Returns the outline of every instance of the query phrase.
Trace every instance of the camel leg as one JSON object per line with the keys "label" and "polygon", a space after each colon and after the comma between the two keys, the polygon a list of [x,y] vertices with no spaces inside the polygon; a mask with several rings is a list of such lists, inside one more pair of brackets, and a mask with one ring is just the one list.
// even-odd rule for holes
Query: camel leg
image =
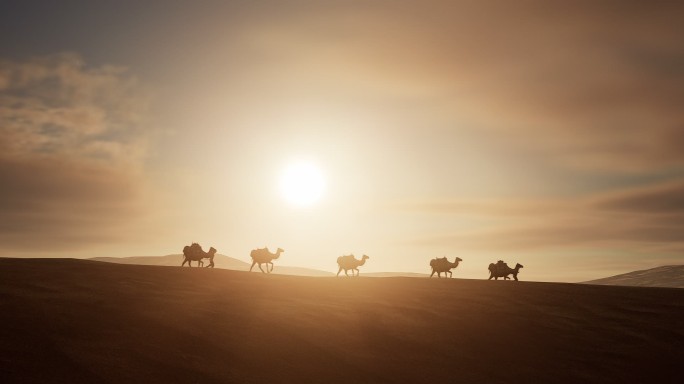
{"label": "camel leg", "polygon": [[336,276],[340,276],[339,275],[342,270],[341,266],[338,271]]}
{"label": "camel leg", "polygon": [[447,272],[449,274],[449,278],[452,278],[452,272],[451,271],[447,271],[445,274],[445,277]]}
{"label": "camel leg", "polygon": [[349,277],[347,276],[350,276],[348,274],[348,270],[346,269],[343,271],[345,272],[345,276]]}
{"label": "camel leg", "polygon": [[253,261],[253,262],[249,270],[249,272],[251,272],[253,268],[256,263],[256,261]]}
{"label": "camel leg", "polygon": [[359,271],[360,270],[356,269],[353,270],[352,272],[356,271],[356,277],[360,276],[359,275]]}
{"label": "camel leg", "polygon": [[182,268],[188,260],[186,259],[185,258],[181,266]]}
{"label": "camel leg", "polygon": [[514,274],[513,276],[516,282],[517,280],[518,282],[517,274]]}
{"label": "camel leg", "polygon": [[271,273],[273,271],[274,265],[271,261],[269,264],[268,262],[267,267],[268,270],[268,265],[270,264],[270,269],[269,273]]}
{"label": "camel leg", "polygon": [[[259,269],[263,272],[261,273],[266,273],[262,268],[261,263],[259,263],[258,265]],[[268,266],[267,264],[267,268],[268,270]]]}
{"label": "camel leg", "polygon": [[430,277],[431,279],[435,273],[435,270],[433,269],[431,274]]}

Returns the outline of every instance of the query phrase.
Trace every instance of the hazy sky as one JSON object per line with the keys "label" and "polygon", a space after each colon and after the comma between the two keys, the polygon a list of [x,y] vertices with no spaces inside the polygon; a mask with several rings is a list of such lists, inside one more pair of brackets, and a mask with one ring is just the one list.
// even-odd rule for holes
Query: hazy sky
{"label": "hazy sky", "polygon": [[[336,271],[335,258],[341,254],[370,255],[365,271],[429,271],[428,259],[445,255],[464,259],[454,276],[487,278],[487,265],[498,259],[525,264],[521,279],[578,281],[643,268],[684,262],[684,37],[682,2],[552,1],[90,1],[0,1],[0,256],[34,257],[163,255],[178,252],[192,241],[246,261],[253,247],[285,248],[279,263]],[[326,190],[320,203],[301,209],[284,202],[277,183],[287,164],[302,160],[318,166],[325,176]]]}

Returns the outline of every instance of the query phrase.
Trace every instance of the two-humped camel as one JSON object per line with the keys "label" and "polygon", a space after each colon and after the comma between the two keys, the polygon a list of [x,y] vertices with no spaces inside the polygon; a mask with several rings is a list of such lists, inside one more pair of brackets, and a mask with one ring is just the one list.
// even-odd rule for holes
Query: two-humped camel
{"label": "two-humped camel", "polygon": [[[280,248],[277,249],[276,253],[270,253],[267,247],[263,248],[257,249],[251,251],[250,255],[253,261],[253,262],[249,270],[250,273],[255,264],[258,264],[260,270],[264,273],[271,273],[273,269],[273,264],[272,260],[278,259],[280,255],[284,250]],[[267,271],[264,271],[261,266],[261,265],[266,263]],[[269,263],[271,267],[269,271],[269,269]]]}
{"label": "two-humped camel", "polygon": [[183,249],[183,253],[184,259],[181,266],[185,266],[186,261],[191,268],[192,261],[197,261],[199,266],[203,265],[202,259],[206,258],[210,259],[210,264],[206,267],[214,267],[213,259],[217,251],[215,248],[211,247],[208,252],[204,252],[201,247],[198,243],[192,243],[192,246],[185,246]]}
{"label": "two-humped camel", "polygon": [[341,256],[337,258],[337,262],[339,269],[337,275],[338,276],[343,269],[347,277],[348,275],[348,270],[352,270],[352,276],[354,276],[354,272],[355,270],[358,277],[359,273],[358,267],[364,265],[369,256],[365,255],[362,256],[361,260],[355,259],[353,255],[344,255],[346,256]]}
{"label": "two-humped camel", "polygon": [[430,265],[432,269],[431,277],[436,273],[438,274],[438,278],[441,278],[441,273],[445,273],[445,278],[448,272],[450,278],[452,275],[451,269],[458,267],[459,263],[463,260],[456,256],[454,263],[449,262],[447,258],[443,257],[444,258],[435,258],[430,261]]}

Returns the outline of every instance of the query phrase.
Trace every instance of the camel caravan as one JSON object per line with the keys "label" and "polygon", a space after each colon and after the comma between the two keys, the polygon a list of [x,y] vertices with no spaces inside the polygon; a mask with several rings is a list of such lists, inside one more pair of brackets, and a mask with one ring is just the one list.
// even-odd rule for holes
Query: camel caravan
{"label": "camel caravan", "polygon": [[[181,267],[187,263],[189,267],[192,267],[192,262],[196,261],[199,268],[204,266],[203,259],[209,259],[209,263],[206,267],[214,268],[214,260],[217,250],[212,247],[206,253],[198,243],[194,243],[183,248],[183,260]],[[252,263],[249,269],[250,273],[255,265],[257,264],[262,273],[269,274],[273,271],[274,265],[273,260],[279,259],[280,255],[284,250],[278,247],[275,253],[271,253],[267,247],[254,249],[250,253]],[[457,268],[463,260],[459,257],[455,257],[454,262],[450,262],[446,257],[431,259],[429,263],[431,270],[430,279],[436,274],[440,279],[443,272],[445,278],[452,278],[453,275],[451,270]],[[345,276],[349,276],[348,271],[352,272],[352,277],[359,277],[359,271],[358,267],[363,266],[370,257],[364,254],[360,259],[356,259],[353,254],[340,256],[337,259],[337,264],[339,268],[336,277],[344,270]],[[518,282],[518,274],[523,265],[517,263],[515,268],[510,268],[504,261],[500,260],[496,263],[491,263],[488,268],[490,275],[488,280],[502,278],[509,281],[512,274],[514,280]],[[262,269],[262,264],[266,264],[266,270]]]}
{"label": "camel caravan", "polygon": [[[524,266],[518,263],[515,268],[510,268],[504,261],[500,260],[496,263],[491,263],[488,268],[490,275],[488,280],[494,279],[498,281],[498,277],[502,277],[506,280],[510,280],[509,275],[512,275],[516,282],[518,279],[518,272]],[[443,272],[446,278],[448,272],[450,278],[452,275],[451,269],[456,268],[463,259],[456,257],[452,264],[445,256],[441,258],[436,258],[431,260],[430,263],[432,270],[430,277],[433,277],[436,272],[440,279]]]}

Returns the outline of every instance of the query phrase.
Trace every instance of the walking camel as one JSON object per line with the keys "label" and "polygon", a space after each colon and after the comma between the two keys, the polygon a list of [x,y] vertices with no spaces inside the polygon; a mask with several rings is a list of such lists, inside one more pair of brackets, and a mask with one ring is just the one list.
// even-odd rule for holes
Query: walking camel
{"label": "walking camel", "polygon": [[340,273],[343,269],[347,277],[348,275],[348,270],[352,270],[352,276],[354,276],[354,272],[355,270],[358,277],[359,273],[358,267],[364,265],[369,256],[365,255],[362,256],[361,261],[354,258],[353,254],[349,255],[341,256],[337,258],[337,263],[339,267],[337,274],[338,277]]}
{"label": "walking camel", "polygon": [[214,248],[212,246],[208,252],[204,252],[201,247],[198,243],[192,243],[192,246],[184,246],[183,251],[184,259],[181,266],[184,266],[187,261],[189,267],[192,267],[191,262],[196,260],[199,266],[203,265],[202,259],[206,258],[210,259],[210,263],[208,267],[213,267],[214,265],[213,260],[217,250]]}
{"label": "walking camel", "polygon": [[[267,273],[271,273],[273,269],[273,264],[272,260],[279,258],[281,253],[285,251],[279,247],[275,253],[270,253],[267,247],[263,248],[257,249],[251,251],[250,255],[253,261],[253,262],[249,270],[250,272],[256,263],[262,272],[263,273]],[[267,270],[266,272],[261,267],[262,264],[266,264]],[[269,269],[269,263],[271,267],[269,271]]]}
{"label": "walking camel", "polygon": [[432,269],[431,278],[436,273],[438,274],[438,278],[441,278],[441,272],[445,273],[445,278],[448,272],[450,278],[452,275],[451,269],[456,268],[463,259],[456,257],[453,263],[449,262],[447,258],[443,257],[444,258],[435,258],[430,261],[430,265]]}
{"label": "walking camel", "polygon": [[515,268],[510,268],[506,263],[501,260],[499,260],[496,264],[491,262],[488,268],[490,273],[489,280],[493,278],[497,281],[499,277],[503,277],[505,280],[508,279],[508,275],[512,274],[515,280],[518,281],[517,275],[518,275],[520,269],[524,266],[518,263],[517,263]]}

